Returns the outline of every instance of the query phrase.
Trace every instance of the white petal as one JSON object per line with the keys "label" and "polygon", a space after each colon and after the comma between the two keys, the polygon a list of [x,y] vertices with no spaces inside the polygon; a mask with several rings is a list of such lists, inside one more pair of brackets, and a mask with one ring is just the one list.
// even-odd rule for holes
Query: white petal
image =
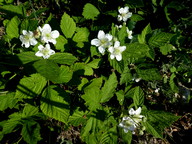
{"label": "white petal", "polygon": [[51,28],[49,24],[45,24],[42,29],[43,32],[50,33],[52,29]]}
{"label": "white petal", "polygon": [[55,45],[56,44],[56,40],[54,39],[50,39],[49,42],[53,43]]}
{"label": "white petal", "polygon": [[132,107],[129,111],[130,116],[131,115],[135,115],[135,112],[133,108]]}
{"label": "white petal", "polygon": [[120,46],[120,42],[119,41],[115,41],[114,47],[116,48]]}
{"label": "white petal", "polygon": [[30,39],[30,44],[34,46],[35,45],[38,43],[35,38],[31,38],[33,39]]}
{"label": "white petal", "polygon": [[122,20],[122,16],[120,15],[118,15],[118,19],[117,17],[118,21],[121,21]]}
{"label": "white petal", "polygon": [[124,11],[124,8],[121,8],[118,10],[121,15]]}
{"label": "white petal", "polygon": [[103,30],[100,30],[98,33],[98,39],[102,39],[105,38],[105,34]]}
{"label": "white petal", "polygon": [[119,49],[122,53],[126,48],[126,46],[123,46],[119,47]]}
{"label": "white petal", "polygon": [[122,55],[120,54],[118,55],[116,55],[116,57],[117,61],[121,61],[122,59]]}
{"label": "white petal", "polygon": [[55,30],[51,32],[51,37],[54,38],[58,38],[60,34],[59,33],[57,30]]}
{"label": "white petal", "polygon": [[39,45],[38,48],[40,51],[44,48],[43,45]]}
{"label": "white petal", "polygon": [[104,48],[100,46],[101,47],[98,47],[99,52],[102,54],[104,54],[105,50],[105,48]]}
{"label": "white petal", "polygon": [[99,39],[95,39],[91,40],[91,45],[100,46],[101,43]]}
{"label": "white petal", "polygon": [[43,55],[39,50],[35,55],[39,57],[42,57]]}
{"label": "white petal", "polygon": [[114,47],[109,47],[108,50],[111,54],[112,53],[114,52]]}
{"label": "white petal", "polygon": [[129,129],[128,128],[124,128],[124,132],[127,133]]}
{"label": "white petal", "polygon": [[26,35],[28,32],[25,30],[22,31],[23,35]]}
{"label": "white petal", "polygon": [[109,34],[106,34],[106,36],[110,42],[112,40],[113,36]]}
{"label": "white petal", "polygon": [[125,8],[124,6],[123,13],[127,13],[129,11],[129,7],[126,6]]}
{"label": "white petal", "polygon": [[55,54],[55,51],[51,49],[49,52],[50,56],[51,55]]}
{"label": "white petal", "polygon": [[48,44],[45,45],[46,49],[50,49],[50,45]]}
{"label": "white petal", "polygon": [[135,115],[139,115],[141,112],[141,107],[140,107],[135,111]]}
{"label": "white petal", "polygon": [[115,57],[112,53],[110,56],[111,59],[114,59]]}
{"label": "white petal", "polygon": [[27,49],[30,45],[29,42],[25,42],[24,44]]}

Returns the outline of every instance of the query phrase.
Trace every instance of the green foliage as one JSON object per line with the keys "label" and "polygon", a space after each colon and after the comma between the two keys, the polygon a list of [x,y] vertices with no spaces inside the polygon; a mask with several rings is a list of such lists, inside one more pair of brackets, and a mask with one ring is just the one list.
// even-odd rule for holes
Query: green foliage
{"label": "green foliage", "polygon": [[93,5],[89,3],[88,3],[84,6],[82,15],[85,17],[83,18],[90,19],[94,20],[100,13],[98,9]]}

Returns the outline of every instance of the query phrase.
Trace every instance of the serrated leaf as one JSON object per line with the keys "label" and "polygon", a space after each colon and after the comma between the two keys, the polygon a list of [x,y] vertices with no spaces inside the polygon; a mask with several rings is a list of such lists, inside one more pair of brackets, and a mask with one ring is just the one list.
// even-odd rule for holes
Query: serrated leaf
{"label": "serrated leaf", "polygon": [[121,90],[115,93],[117,97],[117,101],[118,100],[120,105],[123,105],[124,99],[124,94],[123,90]]}
{"label": "serrated leaf", "polygon": [[156,111],[148,110],[146,114],[147,118],[147,124],[144,123],[146,127],[146,130],[154,136],[158,138],[162,138],[163,134],[163,130],[167,127],[171,126],[172,123],[179,119],[179,116],[176,116],[171,113],[160,111]]}
{"label": "serrated leaf", "polygon": [[128,67],[125,67],[125,68],[122,74],[121,73],[120,83],[121,85],[125,83],[126,83],[126,84],[132,80],[132,75]]}
{"label": "serrated leaf", "polygon": [[154,35],[150,38],[148,42],[150,46],[155,47],[159,47],[165,45],[165,43],[168,43],[170,41],[174,34],[162,32],[158,33]]}
{"label": "serrated leaf", "polygon": [[135,59],[140,58],[147,57],[150,49],[148,46],[149,45],[143,44],[141,44],[137,42],[133,43],[131,43],[125,46],[127,46],[127,47],[125,51],[123,53],[123,59],[128,60],[131,58],[135,58],[133,59],[137,58]]}
{"label": "serrated leaf", "polygon": [[148,24],[142,31],[142,32],[139,36],[138,34],[138,39],[139,43],[144,44],[146,43],[146,35],[152,32],[152,30],[150,24]]}
{"label": "serrated leaf", "polygon": [[160,47],[160,51],[163,55],[167,55],[169,53],[173,50],[173,45],[169,44],[166,44]]}
{"label": "serrated leaf", "polygon": [[133,15],[129,18],[133,21],[136,22],[143,20],[145,19],[140,15],[136,14],[131,14]]}
{"label": "serrated leaf", "polygon": [[39,111],[38,107],[33,106],[29,104],[25,105],[25,106],[22,113],[22,118],[30,117],[38,114]]}
{"label": "serrated leaf", "polygon": [[123,59],[120,61],[118,61],[115,59],[112,60],[109,58],[110,65],[116,70],[120,73],[122,73],[124,69],[124,60]]}
{"label": "serrated leaf", "polygon": [[90,110],[95,110],[101,107],[100,102],[101,99],[100,94],[100,88],[102,83],[102,79],[100,78],[96,78],[92,80],[91,84],[87,86],[84,90],[85,94],[83,95],[82,96],[82,97],[85,101],[86,103],[84,104],[88,106]]}
{"label": "serrated leaf", "polygon": [[118,32],[118,38],[122,46],[124,44],[125,38],[129,37],[128,36],[127,32],[127,28],[124,24],[122,27]]}
{"label": "serrated leaf", "polygon": [[17,56],[22,63],[22,64],[26,64],[31,62],[35,62],[36,61],[41,60],[41,58],[34,55],[36,54],[33,52],[21,52],[23,53],[17,54]]}
{"label": "serrated leaf", "polygon": [[40,129],[40,125],[36,122],[32,120],[28,121],[26,121],[23,126],[21,133],[23,138],[27,143],[32,144],[37,144],[37,142],[41,140]]}
{"label": "serrated leaf", "polygon": [[76,57],[69,53],[56,53],[50,57],[49,60],[51,60],[55,62],[55,63],[62,64],[72,65],[77,59]]}
{"label": "serrated leaf", "polygon": [[92,20],[96,19],[96,18],[100,13],[98,9],[93,5],[89,3],[87,3],[86,5],[85,3],[85,7],[84,5],[82,16],[83,14],[84,18],[88,19],[92,19]]}
{"label": "serrated leaf", "polygon": [[73,41],[78,42],[87,42],[88,40],[89,35],[89,31],[86,27],[84,28],[77,28],[76,30],[77,34],[76,32],[73,38]]}
{"label": "serrated leaf", "polygon": [[94,59],[94,60],[88,63],[87,65],[91,67],[96,69],[99,68],[99,64],[101,60],[102,59]]}
{"label": "serrated leaf", "polygon": [[65,124],[67,123],[70,111],[69,101],[70,99],[69,95],[62,89],[53,85],[48,87],[44,90],[44,91],[42,95],[40,109],[41,107],[42,112],[46,115],[57,120],[65,123]]}
{"label": "serrated leaf", "polygon": [[14,38],[18,38],[19,36],[19,30],[18,25],[19,27],[20,22],[19,18],[16,16],[12,18],[8,23],[6,28],[6,32],[7,34],[10,38],[10,39]]}
{"label": "serrated leaf", "polygon": [[86,122],[86,118],[84,117],[86,113],[82,111],[77,110],[72,114],[73,115],[69,117],[69,123],[73,125],[74,126],[79,126],[80,124],[84,124]]}
{"label": "serrated leaf", "polygon": [[136,69],[136,71],[139,77],[140,78],[147,81],[157,80],[161,80],[162,77],[161,76],[159,72],[156,68],[153,68],[149,69]]}
{"label": "serrated leaf", "polygon": [[141,107],[144,103],[144,93],[142,89],[138,86],[134,88],[133,102],[134,102],[135,107]]}
{"label": "serrated leaf", "polygon": [[80,71],[79,75],[83,74],[84,75],[93,75],[93,69],[91,67],[84,63],[76,63],[70,68],[74,71]]}
{"label": "serrated leaf", "polygon": [[116,73],[112,73],[109,77],[109,78],[105,83],[101,90],[101,94],[100,98],[101,96],[101,101],[99,102],[103,103],[108,102],[114,95],[114,93],[118,83],[117,78],[115,74]]}
{"label": "serrated leaf", "polygon": [[39,95],[45,86],[47,82],[45,78],[39,74],[33,74],[29,77],[25,77],[21,79],[17,87],[16,94],[15,93],[15,98],[33,98]]}
{"label": "serrated leaf", "polygon": [[53,82],[57,82],[58,80],[59,75],[60,73],[60,69],[58,65],[54,62],[50,60],[46,59],[41,59],[43,60],[36,61],[33,65],[37,72],[39,73],[47,79],[53,81]]}
{"label": "serrated leaf", "polygon": [[83,89],[84,85],[88,83],[89,82],[87,78],[82,78],[81,80],[81,84],[78,85],[78,90],[82,91],[81,90]]}
{"label": "serrated leaf", "polygon": [[76,24],[72,18],[66,13],[64,13],[61,20],[60,26],[62,31],[66,38],[72,38],[73,35],[76,29]]}
{"label": "serrated leaf", "polygon": [[57,50],[61,50],[62,53],[65,49],[65,44],[69,43],[68,42],[66,38],[63,37],[65,36],[60,35],[57,39],[57,44],[56,42],[55,47]]}
{"label": "serrated leaf", "polygon": [[18,101],[18,100],[13,97],[15,97],[15,93],[11,92],[12,93],[2,94],[0,96],[0,103],[1,101],[0,107],[0,111],[3,111],[8,108],[12,109],[16,104]]}
{"label": "serrated leaf", "polygon": [[60,68],[60,73],[58,78],[57,83],[66,83],[70,81],[72,77],[73,73],[73,71],[69,69],[69,67],[62,65]]}

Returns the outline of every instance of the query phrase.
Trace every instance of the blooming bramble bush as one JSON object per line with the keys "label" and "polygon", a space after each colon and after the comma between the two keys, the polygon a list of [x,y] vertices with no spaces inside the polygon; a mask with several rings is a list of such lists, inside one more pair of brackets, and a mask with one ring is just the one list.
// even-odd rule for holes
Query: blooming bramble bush
{"label": "blooming bramble bush", "polygon": [[[183,34],[181,30],[176,29],[181,25],[173,24],[170,8],[175,7],[175,3],[153,1],[150,3],[144,0],[126,1],[96,1],[93,3],[86,1],[53,1],[51,3],[37,0],[36,2],[28,1],[10,2],[6,1],[0,2],[0,19],[3,25],[0,29],[0,80],[0,139],[1,143],[27,143],[31,144],[42,143],[82,143],[93,144],[102,143],[111,144],[132,143],[132,141],[139,143],[152,143],[151,137],[165,140],[170,127],[179,120],[178,110],[174,111],[175,105],[180,104],[179,108],[190,103],[190,90],[191,74],[190,70],[191,62],[191,51],[185,49],[184,40],[189,40]],[[159,26],[159,19],[163,22],[164,17],[167,21]],[[163,9],[166,14],[157,13]],[[169,21],[169,26],[165,25]],[[76,10],[72,11],[77,6]]]}

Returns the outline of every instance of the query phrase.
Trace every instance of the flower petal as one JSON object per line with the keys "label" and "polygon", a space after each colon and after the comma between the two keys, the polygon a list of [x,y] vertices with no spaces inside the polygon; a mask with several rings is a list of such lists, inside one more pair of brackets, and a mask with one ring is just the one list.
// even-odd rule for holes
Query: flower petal
{"label": "flower petal", "polygon": [[45,24],[42,29],[43,32],[50,33],[52,29],[51,28],[49,24]]}
{"label": "flower petal", "polygon": [[25,30],[22,31],[23,35],[27,35],[28,32]]}
{"label": "flower petal", "polygon": [[116,57],[114,56],[116,55],[112,54],[110,56],[111,59],[114,59]]}
{"label": "flower petal", "polygon": [[43,45],[39,45],[38,48],[41,52],[42,49],[44,49]]}
{"label": "flower petal", "polygon": [[112,53],[114,52],[114,47],[109,47],[108,50],[111,54]]}
{"label": "flower petal", "polygon": [[30,39],[30,44],[34,46],[35,45],[38,43],[35,38],[31,38],[33,39]]}
{"label": "flower petal", "polygon": [[114,47],[116,48],[120,46],[120,42],[119,41],[115,41]]}
{"label": "flower petal", "polygon": [[120,54],[118,55],[116,55],[116,57],[117,61],[121,61],[122,59],[122,55]]}
{"label": "flower petal", "polygon": [[140,107],[135,111],[135,115],[140,115],[141,111],[141,107]]}
{"label": "flower petal", "polygon": [[105,38],[105,34],[103,30],[100,30],[98,33],[98,39],[102,39]]}
{"label": "flower petal", "polygon": [[42,57],[43,55],[39,50],[35,55],[39,57]]}
{"label": "flower petal", "polygon": [[132,107],[129,111],[130,116],[131,115],[135,115],[135,111]]}
{"label": "flower petal", "polygon": [[121,8],[118,10],[121,15],[124,11],[124,8]]}
{"label": "flower petal", "polygon": [[55,30],[51,32],[51,37],[54,38],[58,38],[60,34],[59,33],[57,30]]}
{"label": "flower petal", "polygon": [[100,46],[101,43],[99,39],[95,39],[91,40],[91,45]]}
{"label": "flower petal", "polygon": [[129,9],[129,7],[127,5],[125,8],[124,6],[123,13],[128,13]]}
{"label": "flower petal", "polygon": [[123,52],[126,48],[126,46],[120,46],[119,48],[120,52]]}
{"label": "flower petal", "polygon": [[104,54],[105,50],[105,48],[101,46],[99,47],[98,48],[99,52],[102,54]]}
{"label": "flower petal", "polygon": [[109,41],[111,41],[113,37],[111,34],[107,34],[105,35]]}

